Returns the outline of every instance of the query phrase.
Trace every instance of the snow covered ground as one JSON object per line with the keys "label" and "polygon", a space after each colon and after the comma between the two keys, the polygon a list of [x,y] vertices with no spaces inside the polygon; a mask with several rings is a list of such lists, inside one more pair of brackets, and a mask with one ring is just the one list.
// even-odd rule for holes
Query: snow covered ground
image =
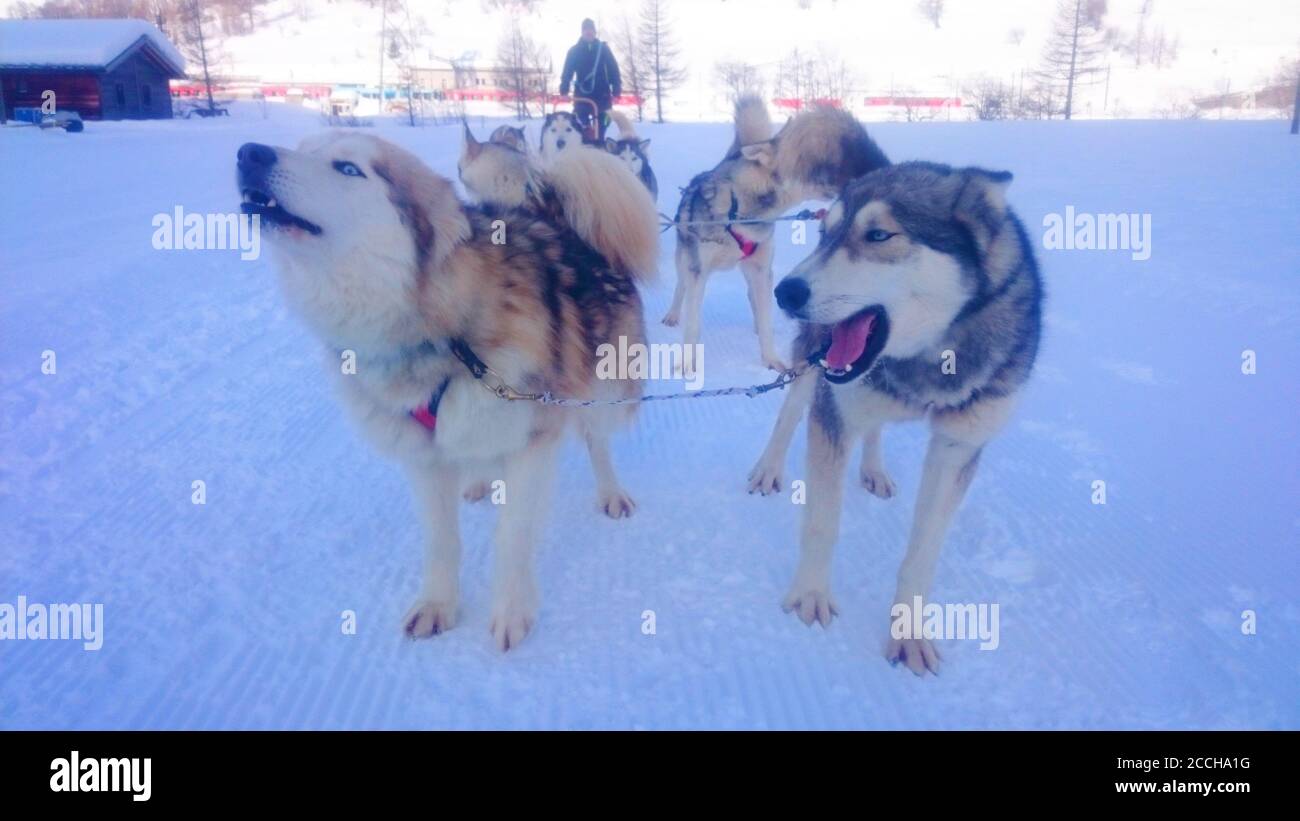
{"label": "snow covered ground", "polygon": [[[1275,122],[1111,122],[879,125],[871,130],[893,159],[925,158],[1014,170],[1010,199],[1035,236],[1048,212],[1132,212],[1152,215],[1152,258],[1137,263],[1124,251],[1040,251],[1048,292],[1046,342],[1024,404],[1007,432],[990,446],[942,556],[935,594],[945,600],[1000,604],[1000,648],[948,640],[943,676],[920,680],[880,658],[890,598],[918,480],[925,428],[911,425],[886,432],[886,459],[902,495],[886,503],[850,486],[834,578],[842,615],[829,630],[809,629],[777,607],[795,562],[798,505],[744,494],[744,479],[766,438],[781,396],[650,404],[616,446],[616,460],[641,509],[631,521],[609,521],[594,512],[592,475],[576,441],[566,448],[555,508],[538,557],[543,600],[539,626],[522,647],[503,656],[491,649],[486,625],[491,508],[465,508],[462,624],[441,638],[415,644],[402,639],[398,622],[417,592],[421,539],[400,472],[365,448],[332,399],[312,341],[281,304],[268,258],[242,263],[234,251],[154,251],[154,214],[235,210],[234,151],[247,139],[288,145],[321,126],[302,112],[271,106],[269,119],[240,107],[229,120],[89,124],[83,135],[0,129],[5,181],[0,204],[0,602],[103,602],[104,645],[93,653],[70,641],[0,640],[0,728],[674,728],[1069,728],[1300,727],[1300,519],[1297,515],[1300,209],[1300,141]],[[704,308],[708,386],[764,381],[739,273],[717,276]],[[645,126],[667,211],[678,187],[718,158],[731,137],[724,125]],[[441,173],[454,176],[457,130],[380,124],[376,131],[413,149]],[[677,339],[658,323],[672,289],[671,240],[661,246],[663,281],[646,294],[653,340]],[[781,232],[778,275],[802,256]],[[799,434],[786,476],[800,475],[804,445]],[[207,482],[207,504],[191,504],[193,480]],[[1240,372],[1244,349],[1257,352],[1258,373]],[[342,611],[356,611],[356,635],[341,631]],[[642,634],[642,611],[656,612],[657,633]],[[1256,612],[1257,635],[1242,634],[1244,610]],[[1106,481],[1107,504],[1092,504],[1094,480]],[[44,350],[57,353],[57,373],[41,373]]]}

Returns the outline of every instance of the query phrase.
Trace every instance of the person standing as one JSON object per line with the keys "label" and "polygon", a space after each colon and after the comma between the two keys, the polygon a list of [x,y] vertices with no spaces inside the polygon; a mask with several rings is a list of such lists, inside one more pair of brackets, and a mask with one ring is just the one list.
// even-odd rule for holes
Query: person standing
{"label": "person standing", "polygon": [[593,116],[597,125],[597,140],[603,140],[609,123],[608,113],[614,98],[621,94],[621,79],[618,64],[608,46],[596,37],[595,22],[589,18],[582,21],[580,40],[569,49],[563,67],[560,85],[560,94],[568,97],[571,80],[574,82],[574,112],[584,129],[589,127]]}

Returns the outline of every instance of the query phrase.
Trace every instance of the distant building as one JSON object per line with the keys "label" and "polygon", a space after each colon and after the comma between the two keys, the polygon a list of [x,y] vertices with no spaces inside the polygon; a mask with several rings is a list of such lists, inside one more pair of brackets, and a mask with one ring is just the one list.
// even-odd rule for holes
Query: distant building
{"label": "distant building", "polygon": [[[483,99],[512,98],[516,79],[510,69],[496,66],[473,66],[458,65],[446,67],[416,67],[411,70],[412,78],[416,88],[434,92],[442,98],[457,99]],[[547,88],[549,73],[539,68],[524,71],[523,84],[527,93],[541,96]]]}
{"label": "distant building", "polygon": [[1252,90],[1214,95],[1195,99],[1193,104],[1200,110],[1212,110],[1225,108],[1241,110],[1266,109],[1288,109],[1293,103],[1294,86],[1288,83]]}
{"label": "distant building", "polygon": [[75,111],[84,119],[145,119],[173,117],[169,80],[185,77],[185,60],[162,32],[146,21],[131,19],[37,19],[33,20],[0,20],[0,88],[6,108],[42,106],[44,92],[54,91],[56,109]]}

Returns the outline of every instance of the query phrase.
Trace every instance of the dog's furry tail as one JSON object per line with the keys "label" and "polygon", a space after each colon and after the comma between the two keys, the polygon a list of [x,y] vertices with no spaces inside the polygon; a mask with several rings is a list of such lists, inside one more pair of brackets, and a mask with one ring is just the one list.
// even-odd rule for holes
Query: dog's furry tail
{"label": "dog's furry tail", "polygon": [[659,225],[655,204],[646,188],[632,173],[623,160],[602,150],[583,149],[560,152],[546,170],[546,178],[560,199],[567,224],[585,241],[604,256],[613,266],[644,282],[652,281],[657,274]]}
{"label": "dog's furry tail", "polygon": [[776,137],[775,169],[786,185],[802,185],[808,198],[835,196],[850,181],[889,164],[887,157],[868,135],[866,129],[849,113],[830,106],[816,105],[799,114],[787,123]]}
{"label": "dog's furry tail", "polygon": [[735,137],[727,155],[730,159],[740,155],[740,149],[744,146],[759,143],[772,139],[773,125],[766,105],[760,97],[753,95],[746,95],[738,99],[735,105]]}
{"label": "dog's furry tail", "polygon": [[629,118],[621,112],[612,109],[608,112],[611,119],[618,127],[620,139],[636,139],[638,138],[633,125]]}

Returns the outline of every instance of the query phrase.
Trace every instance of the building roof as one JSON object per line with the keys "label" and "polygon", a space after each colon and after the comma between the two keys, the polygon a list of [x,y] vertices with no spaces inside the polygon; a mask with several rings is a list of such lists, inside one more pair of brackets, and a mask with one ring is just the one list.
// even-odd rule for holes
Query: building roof
{"label": "building roof", "polygon": [[149,22],[137,19],[33,19],[29,20],[0,20],[0,68],[112,70],[120,61],[142,48],[174,77],[184,77],[185,59],[161,31]]}

